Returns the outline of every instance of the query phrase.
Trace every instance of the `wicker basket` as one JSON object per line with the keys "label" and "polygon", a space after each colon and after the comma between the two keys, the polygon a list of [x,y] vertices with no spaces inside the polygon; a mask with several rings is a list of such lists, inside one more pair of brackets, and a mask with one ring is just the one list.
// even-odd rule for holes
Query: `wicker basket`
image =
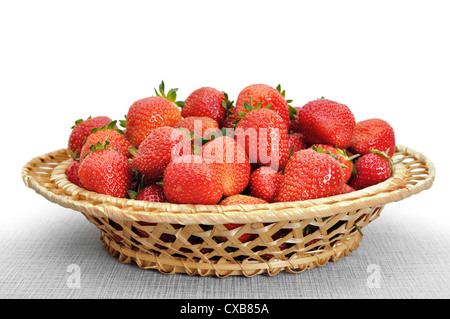
{"label": "wicker basket", "polygon": [[[394,175],[388,180],[372,187],[346,194],[301,202],[230,206],[210,205],[179,205],[167,203],[156,203],[111,197],[88,191],[68,182],[65,171],[71,161],[66,148],[34,158],[23,167],[22,176],[25,184],[50,201],[80,212],[101,230],[100,239],[112,256],[118,256],[120,262],[127,263],[134,262],[143,269],[156,269],[165,274],[184,273],[191,275],[214,275],[222,278],[231,275],[253,276],[264,273],[271,276],[283,270],[290,273],[297,273],[341,259],[357,248],[362,237],[360,230],[379,216],[385,204],[404,199],[432,186],[435,175],[434,164],[422,154],[399,144],[393,158],[396,163]],[[238,238],[243,234],[252,234],[252,240],[242,243]],[[226,222],[243,225],[230,231],[225,227]]]}

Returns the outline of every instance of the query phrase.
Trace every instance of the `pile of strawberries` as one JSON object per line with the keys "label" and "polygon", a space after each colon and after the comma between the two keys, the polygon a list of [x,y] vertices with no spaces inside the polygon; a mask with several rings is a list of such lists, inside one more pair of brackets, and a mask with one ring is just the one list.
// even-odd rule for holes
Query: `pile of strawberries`
{"label": "pile of strawberries", "polygon": [[377,184],[388,179],[393,173],[392,156],[395,150],[395,139],[394,130],[388,122],[377,118],[356,122],[353,113],[346,105],[322,97],[307,103],[302,107],[293,107],[280,86],[275,88],[264,84],[249,85],[240,92],[234,104],[225,92],[209,87],[201,87],[190,94],[185,101],[177,101],[177,89],[171,89],[166,93],[163,81],[153,96],[138,100],[130,106],[124,120],[116,121],[104,115],[76,121],[68,140],[68,148],[73,160],[66,172],[70,181],[90,191],[121,198],[181,204],[227,205],[301,201],[347,193]]}

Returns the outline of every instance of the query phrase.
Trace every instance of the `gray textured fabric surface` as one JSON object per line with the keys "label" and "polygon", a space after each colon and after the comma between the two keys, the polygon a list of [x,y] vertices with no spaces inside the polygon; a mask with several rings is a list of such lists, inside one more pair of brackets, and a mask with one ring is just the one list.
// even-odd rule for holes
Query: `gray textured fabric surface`
{"label": "gray textured fabric surface", "polygon": [[[120,264],[117,258],[111,257],[99,240],[100,231],[79,213],[50,203],[30,190],[24,194],[33,204],[33,208],[16,209],[16,215],[8,214],[9,223],[2,223],[0,257],[0,297],[7,298],[204,298],[218,299],[223,298],[253,299],[268,298],[444,298],[450,297],[450,241],[448,219],[445,211],[430,211],[430,223],[425,222],[418,211],[433,195],[430,191],[401,202],[388,204],[379,218],[363,229],[364,236],[358,249],[340,261],[297,274],[280,273],[273,277],[261,275],[250,278],[231,276],[225,279],[183,275],[184,274],[165,275],[153,270],[143,270],[132,264]],[[79,287],[73,285],[73,267],[79,269]]]}

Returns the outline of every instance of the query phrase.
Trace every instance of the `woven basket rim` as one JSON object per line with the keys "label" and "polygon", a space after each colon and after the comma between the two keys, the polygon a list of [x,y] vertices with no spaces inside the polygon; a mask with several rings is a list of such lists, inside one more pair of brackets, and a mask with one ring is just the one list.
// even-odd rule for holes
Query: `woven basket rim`
{"label": "woven basket rim", "polygon": [[[380,206],[407,198],[431,187],[436,174],[434,165],[431,160],[421,153],[403,145],[397,145],[397,151],[393,157],[396,162],[394,174],[390,179],[379,184],[360,190],[351,193],[304,201],[284,203],[282,202],[266,204],[225,206],[219,205],[203,205],[160,203],[155,203],[130,199],[121,199],[99,194],[85,190],[68,181],[65,171],[71,160],[66,149],[62,149],[39,156],[29,161],[22,169],[22,177],[25,185],[51,201],[65,207],[80,211],[87,214],[123,220],[140,221],[157,223],[198,224],[209,224],[271,222],[325,217],[346,212],[357,208]],[[51,174],[50,183],[40,183],[35,170],[43,170]]]}

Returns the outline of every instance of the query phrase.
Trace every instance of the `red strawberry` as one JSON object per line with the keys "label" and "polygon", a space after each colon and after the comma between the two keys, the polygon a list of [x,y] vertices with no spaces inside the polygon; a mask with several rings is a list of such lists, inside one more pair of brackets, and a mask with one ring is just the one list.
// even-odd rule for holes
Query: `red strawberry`
{"label": "red strawberry", "polygon": [[[229,206],[232,205],[241,205],[260,204],[268,203],[262,199],[246,195],[238,194],[227,197],[220,202],[219,205]],[[246,233],[241,235],[238,239],[243,243],[254,239],[259,235],[255,234],[250,234]],[[245,224],[241,224],[229,223],[223,225],[230,230],[235,229],[244,225]],[[215,238],[219,242],[223,242],[227,240],[226,237],[218,236]]]}
{"label": "red strawberry", "polygon": [[317,152],[311,149],[306,149],[294,153],[290,159],[285,169],[283,181],[281,185],[278,200],[282,202],[288,202],[312,199],[330,196],[338,194],[341,190],[342,186],[345,182],[343,172],[338,161],[326,154]]}
{"label": "red strawberry", "polygon": [[229,101],[227,94],[216,89],[211,87],[202,87],[192,92],[185,101],[185,104],[182,109],[181,113],[184,118],[193,116],[198,117],[208,117],[214,120],[219,123],[223,121],[226,117],[227,109],[231,106],[233,102]]}
{"label": "red strawberry", "polygon": [[79,168],[79,176],[82,183],[87,190],[93,191],[98,193],[115,197],[123,198],[127,197],[129,188],[133,177],[133,172],[130,164],[128,158],[118,151],[111,149],[100,149],[92,152],[85,157]]}
{"label": "red strawberry", "polygon": [[201,156],[189,154],[174,158],[168,165],[164,173],[163,183],[164,193],[170,203],[185,204],[197,204],[214,205],[219,202],[223,195],[223,188],[220,177],[217,173],[212,165],[203,161]]}
{"label": "red strawberry", "polygon": [[289,125],[290,117],[288,101],[287,102],[284,96],[284,90],[281,94],[281,89],[278,85],[279,90],[267,85],[263,84],[254,84],[246,87],[240,92],[236,101],[235,113],[238,118],[243,118],[240,114],[250,111],[246,108],[245,104],[251,104],[250,98],[255,103],[261,103],[261,108],[271,105],[271,109],[279,115],[283,120],[288,127]]}
{"label": "red strawberry", "polygon": [[148,184],[156,182],[162,179],[164,171],[167,166],[173,157],[182,155],[186,151],[191,152],[190,147],[190,141],[188,141],[186,135],[179,130],[172,127],[164,126],[153,129],[140,145],[133,158],[132,163],[132,167],[141,174],[145,176],[145,183]]}
{"label": "red strawberry", "polygon": [[375,118],[357,122],[353,134],[350,147],[349,148],[352,152],[360,154],[368,154],[372,150],[386,151],[388,156],[392,157],[395,151],[395,134],[393,129],[389,123],[381,119]]}
{"label": "red strawberry", "polygon": [[250,178],[250,163],[244,148],[240,145],[232,138],[228,136],[220,136],[206,143],[202,148],[202,155],[205,162],[211,163],[216,171],[220,176],[223,188],[223,196],[229,196],[241,193],[247,186]]}
{"label": "red strawberry", "polygon": [[233,205],[237,205],[258,204],[262,204],[267,203],[265,200],[252,196],[240,194],[236,194],[225,198],[221,201],[220,201],[219,205],[223,205],[228,206]]}
{"label": "red strawberry", "polygon": [[371,151],[371,153],[365,154],[356,160],[355,165],[356,176],[351,177],[348,183],[350,186],[356,190],[362,189],[370,186],[375,185],[386,180],[392,176],[393,170],[393,165],[392,160],[386,153],[378,151]]}
{"label": "red strawberry", "polygon": [[113,121],[110,118],[105,116],[99,116],[93,118],[89,117],[88,119],[84,120],[77,120],[72,128],[72,131],[69,138],[68,145],[68,149],[70,153],[73,158],[79,158],[79,157],[83,143],[90,134],[92,129],[96,128],[100,128],[107,125]]}
{"label": "red strawberry", "polygon": [[264,200],[270,203],[276,202],[278,194],[283,178],[283,173],[276,171],[269,167],[260,167],[253,172],[250,177],[249,188],[249,193],[250,195]]}
{"label": "red strawberry", "polygon": [[160,93],[156,92],[157,96],[154,96],[138,100],[132,104],[128,111],[126,118],[126,130],[125,135],[132,145],[138,148],[141,143],[154,128],[165,126],[174,126],[177,122],[181,120],[181,112],[178,105],[183,105],[183,102],[176,102],[176,93],[177,89],[171,89],[166,95],[164,91],[164,81],[160,86]]}
{"label": "red strawberry", "polygon": [[167,200],[164,195],[162,186],[155,184],[146,187],[140,192],[139,193],[136,199],[139,200],[147,201],[152,202],[167,202]]}
{"label": "red strawberry", "polygon": [[128,158],[131,157],[130,149],[132,146],[119,130],[114,129],[116,122],[117,121],[113,121],[107,126],[98,129],[94,128],[84,143],[80,155],[80,162],[82,162],[87,153],[94,149],[97,144],[104,144],[105,141],[108,141],[108,148],[116,149]]}
{"label": "red strawberry", "polygon": [[225,135],[216,138],[208,142],[203,146],[202,151],[203,160],[208,163],[210,163],[221,178],[222,185],[224,190],[223,196],[229,196],[241,193],[247,186],[250,178],[250,163],[244,148],[232,138]]}
{"label": "red strawberry", "polygon": [[355,125],[355,119],[353,113],[346,105],[323,98],[311,101],[302,107],[298,113],[297,121],[301,132],[310,144],[327,144],[344,149],[348,148],[350,145]]}
{"label": "red strawberry", "polygon": [[261,166],[271,166],[274,170],[279,170],[283,169],[287,162],[289,156],[288,141],[288,128],[284,120],[275,112],[270,109],[261,108],[255,108],[247,113],[236,125],[235,134],[237,140],[241,145],[245,145],[246,152],[249,158],[251,163],[256,163]]}
{"label": "red strawberry", "polygon": [[79,171],[80,161],[78,160],[73,160],[69,165],[66,170],[66,174],[68,178],[68,180],[74,184],[75,184],[80,187],[83,188],[83,186],[79,178],[78,169]]}
{"label": "red strawberry", "polygon": [[310,147],[314,150],[321,153],[324,153],[331,156],[339,162],[343,171],[344,175],[344,181],[347,182],[350,178],[353,172],[353,159],[359,156],[359,154],[352,156],[348,154],[346,150],[340,149],[327,144],[315,144]]}
{"label": "red strawberry", "polygon": [[309,147],[309,144],[307,143],[305,138],[303,134],[299,133],[289,133],[288,138],[288,148],[290,152],[290,153],[294,153],[300,150],[305,149]]}
{"label": "red strawberry", "polygon": [[350,193],[354,191],[355,191],[355,189],[349,185],[348,184],[344,184],[342,187],[340,194],[345,194]]}

